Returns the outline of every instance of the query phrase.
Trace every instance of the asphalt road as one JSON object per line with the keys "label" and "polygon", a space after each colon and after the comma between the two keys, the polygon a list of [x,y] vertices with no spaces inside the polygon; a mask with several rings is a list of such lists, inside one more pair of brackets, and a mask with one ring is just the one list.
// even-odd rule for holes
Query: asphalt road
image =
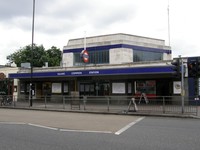
{"label": "asphalt road", "polygon": [[[82,127],[81,131],[76,129],[78,125],[70,128],[75,130],[60,130],[61,128],[54,127],[50,128],[46,128],[43,126],[36,126],[27,122],[32,120],[26,120],[25,117],[20,119],[22,121],[12,122],[12,117],[16,115],[9,115],[2,117],[2,111],[0,108],[1,117],[0,118],[0,149],[5,150],[94,150],[130,150],[134,149],[139,150],[157,150],[155,149],[164,150],[199,150],[200,144],[200,121],[199,119],[158,117],[146,117],[136,122],[134,122],[142,117],[129,116],[111,115],[80,114],[68,113],[58,113],[61,117],[59,120],[65,115],[67,115],[83,119],[78,122],[74,122]],[[94,127],[90,130],[89,128],[98,124],[104,124],[100,127],[98,131],[111,131],[112,132],[88,132],[91,131],[97,131]],[[28,116],[33,113],[40,115],[47,112],[30,112],[24,111]],[[128,126],[130,127],[128,128],[118,135],[114,133]],[[118,122],[111,123],[108,121],[113,119],[119,119]],[[87,122],[91,118],[89,125],[81,122]],[[104,117],[107,122],[105,125],[104,123]],[[53,116],[54,122],[58,122],[57,121]],[[35,116],[33,120],[37,120],[37,117]],[[113,128],[105,126],[116,126]],[[56,112],[49,112],[50,115]],[[73,122],[72,118],[69,122]],[[3,110],[6,112],[10,110]],[[114,125],[119,123],[120,125]],[[7,120],[3,119],[7,118]]]}
{"label": "asphalt road", "polygon": [[96,114],[86,113],[74,113],[66,112],[44,111],[27,110],[13,109],[0,109],[0,122],[4,123],[8,123],[10,122],[14,124],[18,124],[19,123],[32,125],[39,126],[43,126],[51,128],[60,129],[72,130],[93,131],[106,132],[110,132],[114,133],[116,132],[128,124],[129,124],[135,121],[140,118],[142,117],[138,116],[134,116],[112,115]]}

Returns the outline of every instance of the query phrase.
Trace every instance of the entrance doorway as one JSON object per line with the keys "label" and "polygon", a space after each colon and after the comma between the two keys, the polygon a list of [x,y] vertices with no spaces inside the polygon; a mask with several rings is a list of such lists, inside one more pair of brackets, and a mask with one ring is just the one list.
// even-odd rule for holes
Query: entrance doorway
{"label": "entrance doorway", "polygon": [[91,96],[102,96],[109,95],[110,91],[110,84],[107,82],[93,82],[89,83],[89,82],[87,83],[80,83],[79,85],[79,89],[80,95]]}
{"label": "entrance doorway", "polygon": [[99,96],[104,96],[109,95],[110,85],[109,83],[99,83],[98,88],[99,86],[98,93]]}
{"label": "entrance doorway", "polygon": [[80,83],[79,89],[80,95],[90,96],[94,96],[95,94],[95,84],[93,83]]}

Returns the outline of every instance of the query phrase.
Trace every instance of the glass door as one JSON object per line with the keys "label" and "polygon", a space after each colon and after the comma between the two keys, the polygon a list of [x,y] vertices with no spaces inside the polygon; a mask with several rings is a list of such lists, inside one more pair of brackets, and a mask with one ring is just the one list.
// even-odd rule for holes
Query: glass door
{"label": "glass door", "polygon": [[79,88],[80,95],[90,96],[94,96],[95,94],[95,84],[93,83],[80,83]]}

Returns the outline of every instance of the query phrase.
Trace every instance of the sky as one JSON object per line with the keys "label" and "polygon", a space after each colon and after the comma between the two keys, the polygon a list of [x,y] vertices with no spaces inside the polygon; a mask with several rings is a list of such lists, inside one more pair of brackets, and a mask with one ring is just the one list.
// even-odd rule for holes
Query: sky
{"label": "sky", "polygon": [[[172,54],[172,58],[177,57],[180,55],[183,57],[200,56],[200,37],[200,8],[199,10],[200,0],[35,0],[35,12],[34,43],[38,45],[43,45],[47,49],[54,46],[63,50],[63,46],[67,45],[69,39],[88,37],[93,36],[117,33],[123,33],[154,38],[165,40],[165,44],[171,46]],[[5,57],[32,43],[32,27],[33,5],[33,0],[0,0],[0,65],[5,65],[8,61]]]}

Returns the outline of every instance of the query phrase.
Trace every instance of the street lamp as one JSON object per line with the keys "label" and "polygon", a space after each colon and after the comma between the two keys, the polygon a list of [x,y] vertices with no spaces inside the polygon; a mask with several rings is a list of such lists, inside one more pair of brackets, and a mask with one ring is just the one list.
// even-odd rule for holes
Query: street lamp
{"label": "street lamp", "polygon": [[30,97],[30,107],[32,107],[32,100],[33,88],[32,90],[33,86],[32,82],[33,74],[33,54],[34,40],[34,29],[35,15],[35,0],[33,0],[33,5],[32,20],[32,36],[31,51],[31,64],[30,62],[31,66],[31,71],[30,75],[31,73],[30,77],[31,75],[30,80],[30,93],[29,91]]}
{"label": "street lamp", "polygon": [[183,57],[182,59],[180,54],[179,57],[180,61],[181,59],[181,97],[182,111],[182,115],[184,112],[184,98],[185,94],[184,83],[184,73],[185,71],[184,66],[183,62],[184,64],[183,59]]}

